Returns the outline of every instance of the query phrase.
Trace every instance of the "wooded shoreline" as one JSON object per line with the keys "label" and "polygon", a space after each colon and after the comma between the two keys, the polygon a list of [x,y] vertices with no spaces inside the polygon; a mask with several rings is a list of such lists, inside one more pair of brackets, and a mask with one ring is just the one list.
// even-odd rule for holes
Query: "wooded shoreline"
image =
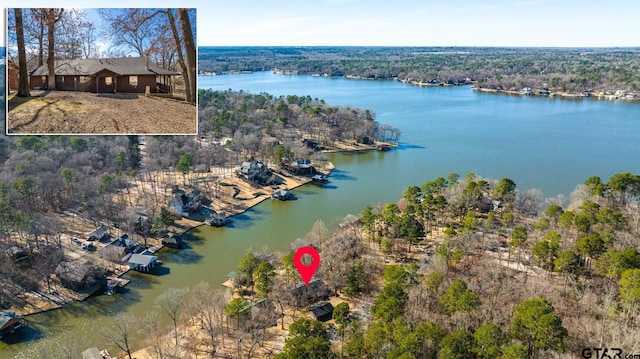
{"label": "wooded shoreline", "polygon": [[373,80],[395,80],[422,86],[474,85],[479,88],[519,92],[528,89],[544,94],[555,93],[588,97],[601,93],[609,99],[617,98],[627,100],[637,99],[640,91],[640,77],[635,69],[638,65],[638,48],[521,48],[475,47],[263,47],[235,48],[201,47],[199,54],[199,74],[232,73],[249,73],[253,71],[273,71],[277,73]]}
{"label": "wooded shoreline", "polygon": [[[543,97],[567,99],[585,99],[611,101],[618,101],[627,103],[640,104],[640,96],[634,92],[629,94],[625,92],[611,93],[607,91],[574,93],[558,91],[558,92],[541,89],[524,88],[520,90],[506,90],[482,87],[478,87],[476,81],[463,81],[459,83],[434,82],[419,82],[419,81],[395,78],[368,78],[360,76],[351,75],[339,76],[332,76],[324,74],[300,74],[296,72],[286,72],[275,70],[266,70],[278,75],[287,75],[338,78],[342,78],[352,80],[379,81],[386,81],[401,82],[405,84],[420,87],[442,87],[471,86],[471,90],[489,93],[536,97]],[[232,75],[250,74],[255,71],[230,71],[217,74],[209,73],[200,73],[199,76],[209,76]]]}

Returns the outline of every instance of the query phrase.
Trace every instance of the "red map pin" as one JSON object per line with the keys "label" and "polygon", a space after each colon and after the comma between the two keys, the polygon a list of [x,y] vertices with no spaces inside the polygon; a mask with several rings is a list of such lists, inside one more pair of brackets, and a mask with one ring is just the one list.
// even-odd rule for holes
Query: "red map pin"
{"label": "red map pin", "polygon": [[[294,254],[293,259],[293,263],[297,269],[303,280],[307,287],[320,264],[320,256],[316,249],[310,246],[305,246],[299,248]],[[312,261],[309,265],[305,265],[302,261],[302,257],[306,254],[311,255]]]}

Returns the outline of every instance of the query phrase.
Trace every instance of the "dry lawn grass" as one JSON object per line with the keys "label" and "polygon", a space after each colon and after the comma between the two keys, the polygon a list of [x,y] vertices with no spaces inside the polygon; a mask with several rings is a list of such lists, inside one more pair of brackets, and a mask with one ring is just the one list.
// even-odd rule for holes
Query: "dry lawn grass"
{"label": "dry lawn grass", "polygon": [[32,97],[22,98],[15,96],[9,98],[7,122],[8,134],[197,134],[197,110],[196,106],[174,99],[158,97],[146,97],[142,94],[97,94],[85,92],[59,91],[31,91]]}

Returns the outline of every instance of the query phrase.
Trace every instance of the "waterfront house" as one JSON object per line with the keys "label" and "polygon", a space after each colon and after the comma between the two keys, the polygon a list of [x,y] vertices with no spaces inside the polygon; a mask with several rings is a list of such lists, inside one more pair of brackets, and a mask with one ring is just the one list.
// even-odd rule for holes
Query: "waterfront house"
{"label": "waterfront house", "polygon": [[220,212],[212,211],[211,212],[205,220],[205,223],[212,226],[219,227],[225,226],[227,224],[231,222],[231,219],[227,217],[224,213]]}
{"label": "waterfront house", "polygon": [[128,261],[130,269],[133,269],[142,272],[148,272],[155,267],[158,263],[158,257],[152,255],[146,254],[132,254]]}
{"label": "waterfront house", "polygon": [[187,217],[191,215],[200,211],[202,203],[203,195],[199,190],[195,189],[188,194],[181,190],[174,191],[174,197],[168,203],[168,208],[174,211],[184,217]]}
{"label": "waterfront house", "polygon": [[0,310],[0,338],[6,335],[12,334],[16,331],[21,329],[25,327],[24,322],[24,317],[11,311],[7,310]]}
{"label": "waterfront house", "polygon": [[88,235],[86,240],[89,241],[94,241],[96,240],[101,241],[105,240],[109,237],[108,230],[105,226],[101,225],[98,227]]}
{"label": "waterfront house", "polygon": [[319,321],[324,322],[332,319],[332,316],[334,308],[331,303],[327,302],[323,302],[313,306],[308,309],[313,318]]}
{"label": "waterfront house", "polygon": [[98,257],[106,259],[118,263],[122,263],[125,261],[128,254],[135,251],[136,245],[132,238],[129,237],[128,234],[124,234],[119,237],[115,239],[108,244],[104,247],[98,250]]}
{"label": "waterfront house", "polygon": [[[160,68],[149,61],[148,57],[129,57],[125,58],[85,59],[59,60],[54,62],[55,90],[72,91],[82,91],[98,93],[144,93],[148,87],[150,93],[172,93],[172,78],[181,74],[176,72]],[[47,89],[48,85],[49,70],[47,65],[42,65],[30,73],[30,89]]]}
{"label": "waterfront house", "polygon": [[103,271],[89,263],[67,262],[62,261],[56,268],[55,273],[65,287],[74,290],[81,290],[93,287],[106,285],[106,278]]}
{"label": "waterfront house", "polygon": [[326,175],[322,174],[317,174],[313,176],[312,175],[311,179],[313,183],[320,184],[325,184],[328,182],[328,178]]}
{"label": "waterfront house", "polygon": [[289,190],[285,189],[278,189],[273,193],[271,197],[272,199],[284,201],[289,200],[294,198],[294,196]]}
{"label": "waterfront house", "polygon": [[244,162],[241,166],[237,171],[237,176],[239,177],[255,183],[261,186],[275,185],[280,184],[284,182],[281,178],[274,174],[269,170],[267,165],[260,161],[252,161],[248,162]]}
{"label": "waterfront house", "polygon": [[184,245],[184,241],[178,237],[176,236],[170,236],[168,237],[163,237],[161,241],[163,245],[168,247],[171,248],[176,248],[176,249],[180,248]]}
{"label": "waterfront house", "polygon": [[282,165],[289,171],[295,174],[303,175],[308,174],[314,174],[318,172],[316,170],[309,159],[298,159],[291,161],[285,160]]}

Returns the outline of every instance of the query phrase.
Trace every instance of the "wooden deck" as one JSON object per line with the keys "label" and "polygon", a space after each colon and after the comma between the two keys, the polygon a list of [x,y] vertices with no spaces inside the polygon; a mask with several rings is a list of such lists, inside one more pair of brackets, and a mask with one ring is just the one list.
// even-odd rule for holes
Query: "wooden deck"
{"label": "wooden deck", "polygon": [[129,281],[131,280],[117,277],[108,277],[107,280],[107,285],[109,286],[113,286],[117,287],[122,288],[131,282]]}

